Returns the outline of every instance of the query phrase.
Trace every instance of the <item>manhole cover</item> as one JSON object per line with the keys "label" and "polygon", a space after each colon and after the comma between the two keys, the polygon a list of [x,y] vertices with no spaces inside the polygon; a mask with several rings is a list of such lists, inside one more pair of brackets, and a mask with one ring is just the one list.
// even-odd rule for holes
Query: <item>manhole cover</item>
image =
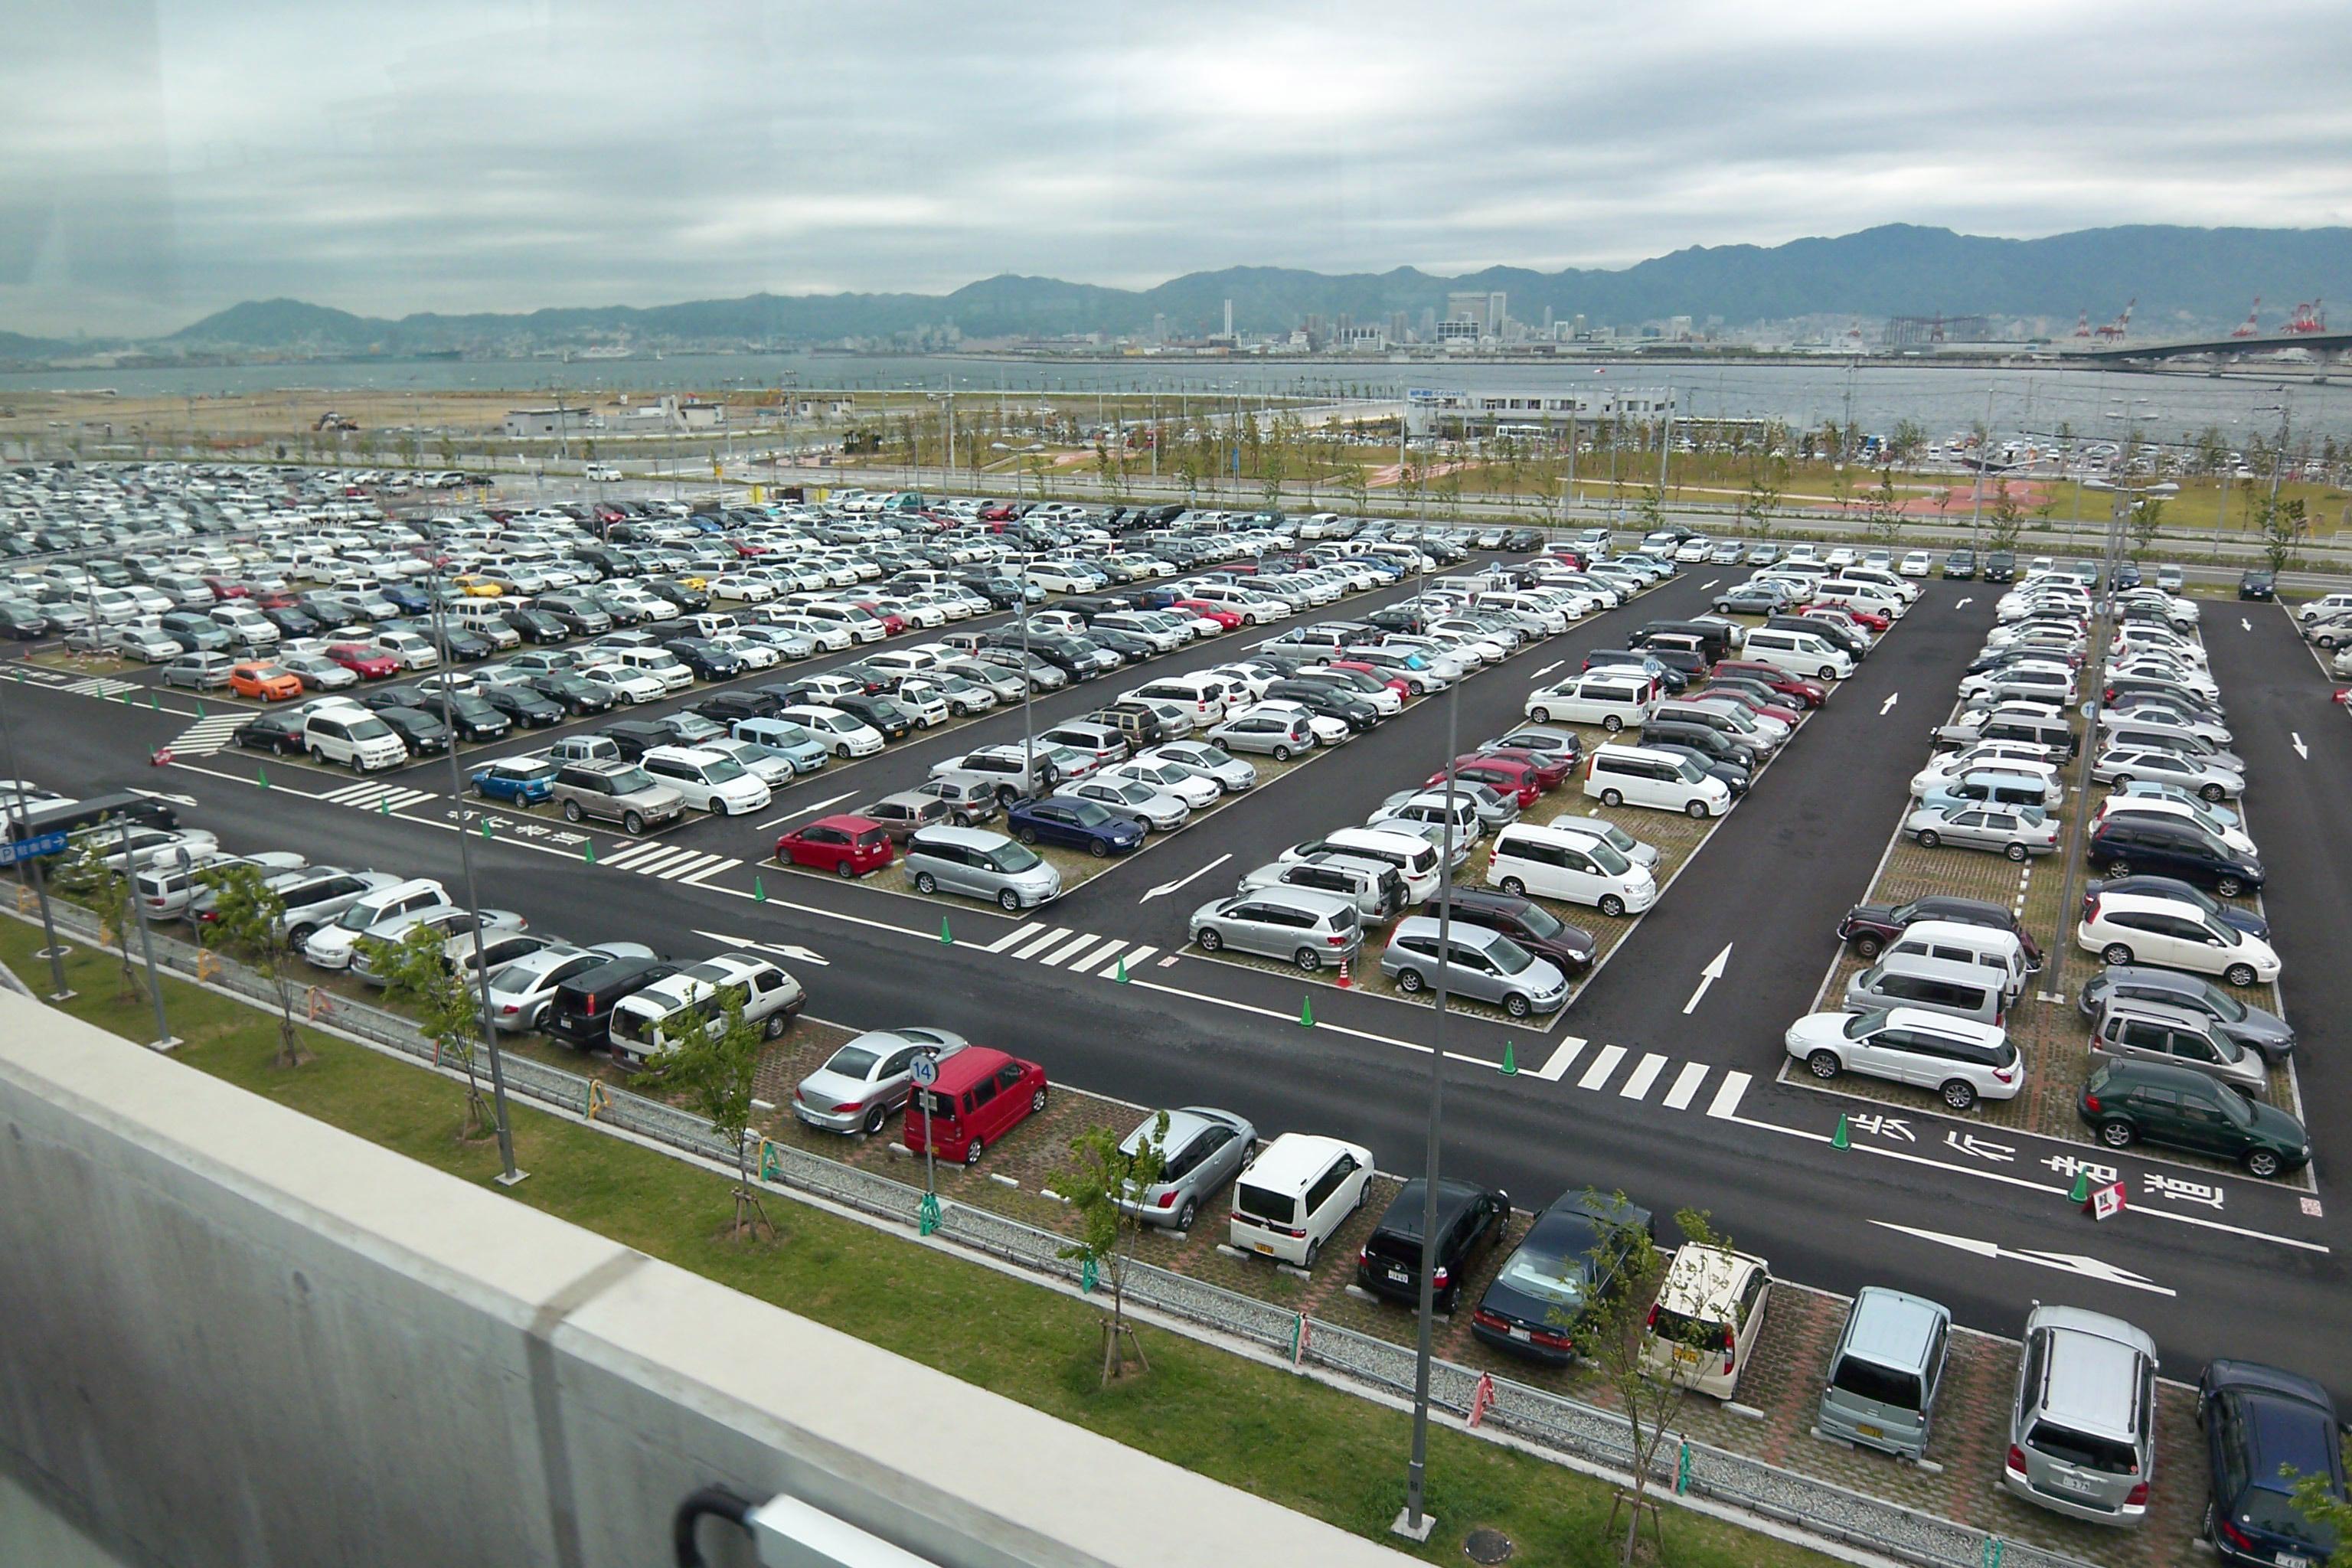
{"label": "manhole cover", "polygon": [[1509,1559],[1514,1550],[1513,1542],[1499,1531],[1486,1527],[1471,1531],[1465,1540],[1465,1552],[1472,1562],[1482,1564],[1499,1564]]}

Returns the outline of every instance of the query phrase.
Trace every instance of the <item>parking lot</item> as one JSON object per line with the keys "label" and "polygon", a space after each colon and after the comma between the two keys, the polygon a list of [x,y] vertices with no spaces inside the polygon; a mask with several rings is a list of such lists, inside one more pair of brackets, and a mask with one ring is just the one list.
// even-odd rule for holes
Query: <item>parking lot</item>
{"label": "parking lot", "polygon": [[[916,889],[899,861],[853,878],[776,859],[778,837],[914,786],[973,748],[1022,744],[1022,704],[935,726],[778,784],[765,806],[735,817],[693,811],[640,836],[532,804],[450,799],[447,757],[425,754],[370,775],[237,748],[231,735],[259,703],[163,686],[151,666],[60,664],[44,644],[7,668],[23,776],[70,796],[151,790],[233,850],[278,849],[457,883],[457,833],[470,835],[482,900],[575,941],[636,940],[677,955],[750,952],[788,968],[810,991],[810,1014],[851,1029],[923,1020],[1001,1046],[1104,1100],[1066,1097],[950,1190],[1058,1222],[1034,1187],[1081,1117],[1151,1104],[1233,1106],[1264,1131],[1320,1131],[1362,1142],[1385,1173],[1414,1171],[1433,1048],[1448,1076],[1447,1169],[1508,1190],[1521,1217],[1564,1190],[1620,1189],[1659,1214],[1698,1205],[1783,1280],[1748,1394],[1764,1417],[1711,1409],[1703,1430],[1790,1464],[2105,1561],[2113,1540],[1995,1494],[2014,1336],[2034,1298],[2095,1307],[2147,1328],[2167,1357],[2159,1508],[2133,1541],[2131,1561],[2181,1562],[2203,1485],[2179,1384],[2214,1354],[2252,1356],[2334,1377],[2319,1352],[2343,1298],[2325,1190],[2336,967],[2324,943],[2352,848],[2332,802],[2347,719],[2283,608],[2206,598],[2195,636],[2227,708],[2271,881],[2224,901],[2272,921],[2282,979],[2229,991],[2298,1024],[2298,1043],[2261,1097],[2312,1127],[2318,1161],[2268,1179],[2196,1151],[2103,1143],[2077,1112],[2093,1027],[2075,1003],[2104,958],[2074,945],[2085,864],[2065,895],[2067,846],[2111,793],[2064,770],[2056,851],[2023,859],[1901,837],[1931,729],[1954,718],[1954,691],[1995,626],[2003,585],[1931,577],[1818,709],[1803,710],[1728,809],[1705,816],[1591,798],[1580,766],[1515,808],[1528,827],[1598,817],[1654,852],[1655,904],[1624,915],[1538,893],[1537,906],[1591,938],[1559,1005],[1513,1017],[1502,1003],[1458,999],[1444,1037],[1432,1035],[1429,987],[1409,994],[1381,963],[1400,912],[1363,923],[1360,952],[1344,968],[1198,945],[1196,913],[1288,849],[1360,825],[1463,756],[1528,724],[1529,699],[1660,623],[1702,616],[1752,565],[1700,560],[1555,632],[1526,637],[1344,742],[1250,761],[1258,779],[1117,854],[1039,843],[1062,892],[1034,911]],[[1782,1043],[1792,1020],[1837,1006],[1867,959],[1832,934],[1852,905],[1968,898],[2010,910],[2043,952],[2045,969],[2001,1013],[2025,1069],[2021,1093],[1954,1110],[1937,1090],[1849,1072],[1821,1081]],[[1892,1283],[1942,1301],[1969,1331],[1939,1477],[1853,1458],[1806,1436],[1804,1413],[1846,1292]],[[1143,658],[1131,668],[1034,694],[1024,723],[1036,733],[1082,718],[1143,679],[1215,670],[1286,631],[1401,608],[1444,578],[1523,565],[1539,552],[1444,537],[1460,556]],[[1353,1251],[1397,1178],[1387,1174],[1307,1278],[1221,1250],[1222,1223],[1150,1241],[1150,1258],[1370,1332],[1411,1334],[1411,1314],[1350,1294]],[[940,626],[709,682],[640,705],[459,746],[466,771],[628,721],[663,720],[758,685],[810,679],[950,629]],[[772,1106],[843,1034],[803,1019],[771,1063]],[[800,1130],[780,1109],[769,1132],[856,1162],[888,1161],[887,1142]],[[1253,555],[1205,556],[1162,581],[1194,582],[1310,548],[1297,539]],[[2102,1224],[2078,1213],[2076,1178],[2126,1185],[2127,1212]],[[1440,1336],[1448,1358],[1528,1377],[1454,1321]],[[1483,826],[1454,883],[1485,889],[1496,837]],[[1581,757],[1636,737],[1566,721]],[[2275,1306],[2261,1315],[2236,1310],[2250,1279]],[[1002,609],[954,624],[983,634],[1009,624]]]}

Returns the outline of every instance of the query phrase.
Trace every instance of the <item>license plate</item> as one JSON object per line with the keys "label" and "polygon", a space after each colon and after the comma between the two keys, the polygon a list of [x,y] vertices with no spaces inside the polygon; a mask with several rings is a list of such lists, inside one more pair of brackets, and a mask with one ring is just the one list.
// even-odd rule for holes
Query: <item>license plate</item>
{"label": "license plate", "polygon": [[2281,1552],[2275,1555],[2279,1568],[2315,1568],[2315,1560],[2306,1556]]}
{"label": "license plate", "polygon": [[1530,1331],[1516,1327],[1507,1329],[1508,1335],[1512,1340],[1523,1342],[1531,1342],[1532,1336]]}
{"label": "license plate", "polygon": [[1680,1363],[1689,1365],[1696,1365],[1700,1359],[1699,1353],[1695,1348],[1676,1345],[1674,1349],[1674,1359]]}
{"label": "license plate", "polygon": [[1269,1244],[1263,1242],[1257,1242],[1253,1244],[1256,1252],[1263,1255],[1273,1255],[1274,1250]]}
{"label": "license plate", "polygon": [[1856,1430],[1859,1436],[1875,1439],[1884,1439],[1884,1431],[1876,1426],[1858,1424]]}
{"label": "license plate", "polygon": [[2091,1495],[2097,1489],[2094,1482],[2063,1474],[2053,1474],[2051,1479],[2053,1485],[2061,1489],[2080,1495]]}
{"label": "license plate", "polygon": [[1404,1270],[1397,1268],[1391,1268],[1387,1271],[1388,1277],[1393,1282],[1406,1282],[1408,1276]]}

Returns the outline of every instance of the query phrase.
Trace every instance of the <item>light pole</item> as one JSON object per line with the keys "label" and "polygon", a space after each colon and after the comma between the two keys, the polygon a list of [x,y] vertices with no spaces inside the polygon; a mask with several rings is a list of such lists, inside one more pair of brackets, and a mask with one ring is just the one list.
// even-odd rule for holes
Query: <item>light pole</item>
{"label": "light pole", "polygon": [[476,977],[480,1004],[479,1021],[489,1064],[497,1138],[503,1171],[496,1179],[501,1185],[514,1185],[529,1174],[516,1167],[499,1046],[494,1023],[470,833],[465,821],[463,777],[451,705],[450,658],[446,638],[446,606],[442,584],[436,581],[432,588],[432,623],[442,677],[439,688],[440,713],[447,739],[447,753],[467,909],[471,917]]}
{"label": "light pole", "polygon": [[180,1042],[170,1034],[165,1004],[156,967],[151,933],[137,884],[138,864],[131,847],[130,817],[125,815],[120,822],[124,867],[123,871],[125,900],[131,907],[138,928],[156,1020],[156,1036],[152,1048],[161,1051],[172,1049]]}

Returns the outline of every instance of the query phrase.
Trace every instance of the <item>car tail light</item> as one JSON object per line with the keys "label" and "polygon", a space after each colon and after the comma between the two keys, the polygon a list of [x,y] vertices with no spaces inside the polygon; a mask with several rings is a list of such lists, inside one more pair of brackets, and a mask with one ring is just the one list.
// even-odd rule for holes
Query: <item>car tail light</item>
{"label": "car tail light", "polygon": [[1372,1264],[1368,1246],[1360,1248],[1358,1259],[1360,1266],[1369,1268]]}
{"label": "car tail light", "polygon": [[1344,946],[1349,939],[1344,933],[1336,933],[1327,936],[1326,940],[1327,945],[1336,947]]}
{"label": "car tail light", "polygon": [[[2218,1532],[2228,1546],[2234,1551],[2251,1555],[2255,1550],[2253,1542],[2231,1521],[2217,1513],[2216,1521]],[[2134,1500],[2144,1500],[2147,1489],[2144,1483],[2135,1489],[2132,1497]]]}
{"label": "car tail light", "polygon": [[2142,1480],[2135,1485],[2127,1495],[2125,1507],[2145,1507],[2149,1500],[2151,1489],[2149,1481]]}
{"label": "car tail light", "polygon": [[501,1016],[511,1016],[520,1012],[520,1007],[513,1004],[501,1005],[500,1010]]}
{"label": "car tail light", "polygon": [[2101,900],[2096,895],[2087,899],[2084,920],[2086,923],[2095,921],[2100,917]]}
{"label": "car tail light", "polygon": [[1157,1200],[1155,1206],[1161,1209],[1172,1208],[1176,1204],[1177,1193],[1172,1187],[1162,1192]]}
{"label": "car tail light", "polygon": [[1736,1340],[1732,1330],[1727,1325],[1724,1331],[1722,1349],[1723,1354],[1722,1373],[1727,1375],[1732,1373],[1735,1367]]}
{"label": "car tail light", "polygon": [[1645,1321],[1645,1331],[1654,1331],[1658,1310],[1654,1302],[1649,1310]]}
{"label": "car tail light", "polygon": [[2021,1447],[2012,1444],[2008,1449],[2005,1464],[2008,1470],[2021,1476],[2026,1475],[2028,1468],[2027,1462]]}
{"label": "car tail light", "polygon": [[1450,1271],[1447,1268],[1441,1266],[1434,1270],[1432,1278],[1433,1288],[1441,1290],[1446,1288],[1450,1279]]}
{"label": "car tail light", "polygon": [[2102,1102],[2096,1095],[2086,1092],[2083,1098],[2083,1107],[2085,1111],[2094,1115],[2099,1114],[2103,1110]]}

